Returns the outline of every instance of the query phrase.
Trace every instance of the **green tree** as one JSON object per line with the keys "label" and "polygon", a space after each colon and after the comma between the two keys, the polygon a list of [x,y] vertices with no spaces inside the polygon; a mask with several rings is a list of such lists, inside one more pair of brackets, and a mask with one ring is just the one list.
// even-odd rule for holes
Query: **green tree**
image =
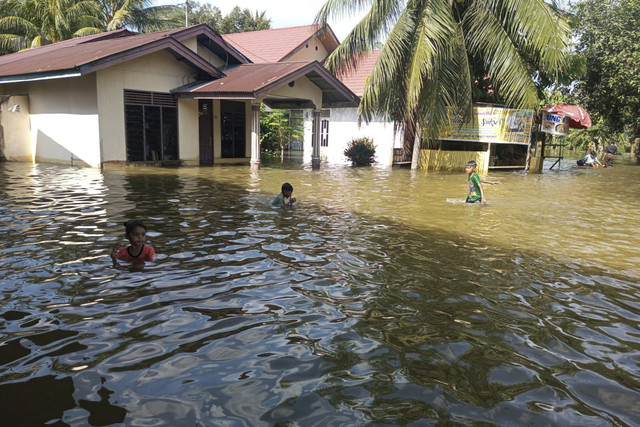
{"label": "green tree", "polygon": [[[208,3],[202,4],[195,0],[188,0],[187,4],[188,20],[189,25],[206,24],[216,31],[221,34],[268,29],[270,28],[270,19],[265,18],[265,12],[255,12],[255,15],[248,9],[241,10],[237,5],[228,15],[223,17],[219,8]],[[173,6],[169,9],[158,10],[156,14],[157,18],[165,22],[173,28],[177,28],[185,25],[186,21],[184,4],[177,6]]]}
{"label": "green tree", "polygon": [[290,110],[275,110],[267,111],[263,105],[260,115],[260,138],[261,146],[264,151],[274,153],[279,151],[282,157],[284,151],[292,140],[299,140],[303,138],[304,130],[301,123],[293,124],[290,118]]}
{"label": "green tree", "polygon": [[99,17],[103,30],[110,31],[122,28],[127,28],[134,31],[147,32],[179,27],[184,21],[184,13],[182,13],[182,18],[174,17],[170,17],[173,11],[181,8],[172,5],[166,6],[153,6],[152,0],[94,0],[97,4],[100,10]]}
{"label": "green tree", "polygon": [[[165,10],[157,15],[164,16],[164,21],[170,22],[173,28],[183,27],[188,22],[189,26],[193,25],[206,24],[215,31],[220,32],[220,25],[223,18],[219,8],[208,3],[203,4],[195,0],[187,0],[185,9],[185,3],[173,6],[170,10]],[[188,13],[188,18],[187,20],[184,13]]]}
{"label": "green tree", "polygon": [[595,120],[602,118],[611,133],[625,134],[627,140],[640,136],[640,42],[640,3],[636,0],[585,0],[575,5],[575,11],[579,21],[576,31],[578,39],[578,51],[586,58],[587,70],[586,76],[577,84],[576,95],[586,107]]}
{"label": "green tree", "polygon": [[220,33],[220,26],[223,19],[222,14],[219,8],[208,3],[201,4],[195,1],[189,12],[189,23],[194,25],[199,24],[206,24],[214,30]]}
{"label": "green tree", "polygon": [[355,66],[362,52],[370,50],[380,41],[384,41],[379,58],[366,82],[359,109],[360,117],[367,121],[380,114],[390,118],[403,126],[405,135],[405,150],[413,149],[412,168],[416,168],[421,140],[425,138],[436,138],[442,126],[448,118],[447,107],[457,109],[467,117],[471,116],[474,86],[490,82],[490,87],[480,88],[485,93],[494,92],[508,105],[517,108],[536,108],[539,103],[539,92],[534,82],[531,64],[546,75],[556,75],[566,64],[570,31],[566,22],[555,10],[542,0],[364,0],[360,1],[328,0],[318,14],[316,21],[324,24],[330,17],[353,13],[363,8],[369,11],[327,60],[327,65],[331,71],[337,73]]}
{"label": "green tree", "polygon": [[219,29],[222,34],[270,29],[271,20],[265,17],[265,12],[260,12],[256,11],[255,14],[248,9],[241,10],[237,5],[228,15],[223,18]]}
{"label": "green tree", "polygon": [[96,2],[92,0],[4,0],[0,5],[0,49],[4,52],[12,52],[27,48],[31,48],[64,40],[72,37],[98,33],[102,31],[99,19],[97,18],[98,12]]}

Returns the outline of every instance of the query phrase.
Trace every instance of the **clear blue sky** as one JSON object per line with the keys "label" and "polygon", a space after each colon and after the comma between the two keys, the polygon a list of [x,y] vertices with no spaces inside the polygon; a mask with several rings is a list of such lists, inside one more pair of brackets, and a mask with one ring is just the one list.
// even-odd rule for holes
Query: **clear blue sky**
{"label": "clear blue sky", "polygon": [[[325,2],[325,0],[208,0],[198,0],[202,3],[208,3],[219,8],[224,15],[228,14],[236,5],[243,9],[247,8],[253,11],[266,11],[265,16],[271,19],[271,28],[278,28],[302,25],[307,25],[312,23],[317,13]],[[344,39],[348,33],[364,14],[364,11],[353,17],[346,17],[329,21],[330,26],[340,41]],[[159,5],[176,4],[182,3],[176,0],[156,0],[155,4]]]}

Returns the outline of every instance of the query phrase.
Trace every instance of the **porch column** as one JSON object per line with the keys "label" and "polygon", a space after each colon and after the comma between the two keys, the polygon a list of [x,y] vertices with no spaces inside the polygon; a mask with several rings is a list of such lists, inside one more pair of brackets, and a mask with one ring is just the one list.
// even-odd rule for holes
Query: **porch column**
{"label": "porch column", "polygon": [[260,169],[260,125],[259,120],[260,108],[260,104],[252,104],[251,107],[252,116],[251,123],[251,159],[250,163],[251,167],[251,170],[256,170]]}
{"label": "porch column", "polygon": [[320,169],[320,146],[321,120],[320,122],[321,110],[313,110],[313,122],[312,145],[313,148],[312,153],[312,169],[316,170]]}

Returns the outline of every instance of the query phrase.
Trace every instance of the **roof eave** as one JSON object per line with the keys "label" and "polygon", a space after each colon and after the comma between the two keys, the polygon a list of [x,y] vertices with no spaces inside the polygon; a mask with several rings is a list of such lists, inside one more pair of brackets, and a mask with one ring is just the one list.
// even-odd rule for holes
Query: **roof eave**
{"label": "roof eave", "polygon": [[242,63],[250,63],[251,61],[243,55],[219,34],[206,24],[200,24],[185,29],[172,35],[173,38],[180,41],[188,38],[200,35],[205,35],[210,39],[229,52],[237,60]]}
{"label": "roof eave", "polygon": [[0,84],[20,83],[47,80],[80,77],[83,73],[79,69],[75,68],[74,69],[60,70],[55,72],[33,73],[22,74],[10,76],[0,77]]}
{"label": "roof eave", "polygon": [[194,67],[204,71],[212,77],[217,79],[226,75],[213,66],[201,57],[178,41],[172,38],[165,38],[160,40],[111,55],[105,58],[90,62],[80,68],[83,75],[93,72],[124,62],[159,51],[167,49],[178,55],[181,58],[175,58],[184,60]]}

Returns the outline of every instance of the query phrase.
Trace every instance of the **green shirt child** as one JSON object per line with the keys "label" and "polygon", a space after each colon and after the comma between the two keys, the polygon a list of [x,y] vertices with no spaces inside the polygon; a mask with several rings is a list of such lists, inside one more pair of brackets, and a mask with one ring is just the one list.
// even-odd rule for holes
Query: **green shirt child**
{"label": "green shirt child", "polygon": [[474,203],[478,202],[482,203],[486,203],[486,200],[482,183],[484,183],[492,185],[499,184],[499,181],[495,181],[481,180],[479,176],[476,171],[477,163],[474,161],[468,161],[465,166],[465,171],[468,176],[468,181],[467,181],[469,193],[465,203]]}

